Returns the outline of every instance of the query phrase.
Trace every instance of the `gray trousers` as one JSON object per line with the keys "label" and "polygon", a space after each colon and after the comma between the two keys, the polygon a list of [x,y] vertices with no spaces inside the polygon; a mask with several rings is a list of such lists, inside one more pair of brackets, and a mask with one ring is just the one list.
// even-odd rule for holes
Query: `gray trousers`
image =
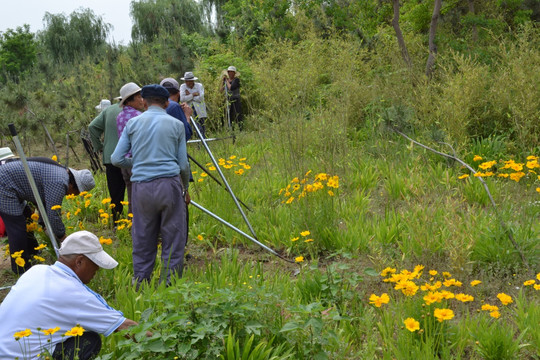
{"label": "gray trousers", "polygon": [[187,233],[186,208],[180,177],[176,177],[155,179],[149,182],[136,182],[132,184],[132,203],[133,217],[132,230],[133,250],[132,254],[133,260],[134,277],[138,283],[150,279],[155,263],[158,246],[158,237],[161,233],[162,245],[162,252],[161,257],[163,266],[161,274],[161,280],[166,279],[168,284],[172,272],[181,278],[182,272]]}

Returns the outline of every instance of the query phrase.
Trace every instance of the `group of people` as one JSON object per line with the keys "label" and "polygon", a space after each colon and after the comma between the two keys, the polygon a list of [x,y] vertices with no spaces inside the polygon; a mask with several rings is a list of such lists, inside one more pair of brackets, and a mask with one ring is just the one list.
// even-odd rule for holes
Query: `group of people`
{"label": "group of people", "polygon": [[[61,205],[64,196],[91,190],[95,185],[91,171],[67,168],[47,158],[29,158],[28,165],[36,182],[54,233],[61,244],[58,260],[52,265],[31,265],[38,243],[26,230],[27,219],[33,212],[28,205],[37,203],[21,162],[15,159],[0,165],[0,215],[4,221],[11,253],[20,251],[28,266],[21,267],[12,261],[12,271],[22,275],[0,305],[0,358],[16,358],[22,355],[16,331],[26,329],[37,332],[57,326],[64,332],[49,331],[50,340],[42,344],[39,336],[27,338],[25,356],[35,358],[44,350],[49,351],[53,359],[71,358],[90,359],[99,353],[101,346],[100,334],[107,336],[137,323],[108,305],[102,297],[87,287],[99,268],[113,269],[118,263],[104,251],[96,235],[86,231],[79,231],[67,236],[59,211],[52,210],[53,205]],[[162,265],[161,280],[169,284],[172,275],[181,276],[187,239],[190,170],[186,144],[192,133],[190,118],[195,117],[204,137],[207,114],[204,102],[204,89],[192,72],[185,72],[182,86],[173,78],[163,79],[160,83],[140,87],[133,82],[125,84],[120,90],[120,102],[112,105],[106,100],[98,105],[100,112],[88,127],[95,150],[102,151],[108,187],[113,205],[113,217],[116,221],[124,211],[123,202],[127,188],[129,212],[133,214],[132,236],[133,282],[137,287],[151,279],[160,237]],[[223,78],[223,89],[226,93],[232,115],[241,122],[241,110],[239,98],[239,84],[235,67],[229,67],[227,79]],[[85,329],[83,335],[76,341],[71,337],[66,338],[61,335],[75,324]]]}

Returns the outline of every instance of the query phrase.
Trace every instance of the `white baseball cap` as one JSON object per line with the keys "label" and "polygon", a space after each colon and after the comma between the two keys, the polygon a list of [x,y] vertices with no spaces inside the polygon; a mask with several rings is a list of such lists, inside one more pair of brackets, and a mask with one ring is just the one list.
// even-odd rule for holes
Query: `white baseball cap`
{"label": "white baseball cap", "polygon": [[88,231],[78,231],[66,237],[66,238],[62,243],[60,249],[58,250],[60,255],[72,255],[70,254],[84,255],[101,268],[107,269],[111,269],[117,266],[118,262],[105,252],[97,236]]}

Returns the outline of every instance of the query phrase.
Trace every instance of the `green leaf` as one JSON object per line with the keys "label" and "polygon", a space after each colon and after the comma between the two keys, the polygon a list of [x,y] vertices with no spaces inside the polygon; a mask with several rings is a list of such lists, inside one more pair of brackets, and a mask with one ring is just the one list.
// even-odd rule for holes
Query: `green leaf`
{"label": "green leaf", "polygon": [[296,322],[289,322],[285,324],[280,331],[280,332],[284,332],[293,331],[298,329],[302,329],[302,325]]}
{"label": "green leaf", "polygon": [[375,269],[371,268],[365,268],[364,271],[365,274],[369,276],[376,277],[380,276],[379,275],[379,274]]}

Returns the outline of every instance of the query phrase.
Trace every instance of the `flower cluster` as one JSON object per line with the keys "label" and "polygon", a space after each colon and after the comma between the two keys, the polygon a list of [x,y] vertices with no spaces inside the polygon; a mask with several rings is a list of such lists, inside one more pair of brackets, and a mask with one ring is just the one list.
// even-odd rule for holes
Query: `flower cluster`
{"label": "flower cluster", "polygon": [[[424,274],[424,266],[418,264],[412,271],[406,270],[399,271],[394,268],[388,267],[382,270],[379,274],[384,278],[382,281],[392,285],[394,290],[398,291],[404,295],[405,299],[414,297],[420,291],[422,292],[420,296],[423,301],[422,307],[427,308],[430,314],[440,323],[451,319],[455,317],[453,307],[460,303],[464,306],[469,303],[475,308],[475,296],[461,292],[457,293],[452,291],[453,288],[460,288],[464,287],[463,283],[452,277],[450,273],[444,271],[441,275],[437,270],[428,270],[426,280],[423,280]],[[390,297],[386,292],[381,295],[371,294],[368,302],[378,308],[390,303]],[[487,311],[492,318],[498,319],[501,315],[499,307],[495,305],[483,304],[478,311]],[[412,317],[408,317],[403,322],[406,329],[412,332],[420,330],[420,323]],[[497,296],[501,306],[508,306],[514,302],[511,296],[500,292]],[[535,279],[524,281],[524,286],[530,286],[534,285],[534,289],[540,290],[540,285],[537,285]],[[483,283],[479,280],[474,280],[470,282],[471,289]],[[540,272],[535,276],[540,282]]]}
{"label": "flower cluster", "polygon": [[[220,158],[218,161],[218,167],[228,170],[233,170],[235,174],[241,176],[247,171],[251,169],[251,166],[245,162],[247,157],[239,158],[237,163],[235,163],[237,156],[232,154],[228,159]],[[194,176],[199,174],[199,179],[198,177],[197,182],[202,182],[208,177],[208,173],[204,171],[200,173],[196,170],[191,172]],[[206,166],[209,171],[214,172],[218,170],[213,163],[207,163]]]}
{"label": "flower cluster", "polygon": [[[540,176],[538,173],[540,170],[539,157],[531,155],[526,158],[526,162],[521,163],[514,160],[500,161],[492,160],[483,162],[478,165],[479,171],[474,174],[475,177],[490,177],[507,178],[516,182],[518,182],[525,177],[529,177],[534,180],[540,180]],[[480,156],[475,154],[473,161],[478,162],[484,159]],[[459,179],[464,179],[470,176],[468,174],[459,175]],[[540,193],[540,186],[535,189]],[[496,167],[499,163],[500,167]]]}
{"label": "flower cluster", "polygon": [[335,196],[334,189],[339,189],[339,177],[336,175],[331,175],[324,173],[318,173],[313,179],[309,179],[312,172],[310,169],[301,180],[297,177],[293,178],[287,186],[279,190],[279,195],[284,197],[283,203],[290,204],[296,200],[297,201],[303,198],[309,193],[317,192],[326,188],[329,196]]}

